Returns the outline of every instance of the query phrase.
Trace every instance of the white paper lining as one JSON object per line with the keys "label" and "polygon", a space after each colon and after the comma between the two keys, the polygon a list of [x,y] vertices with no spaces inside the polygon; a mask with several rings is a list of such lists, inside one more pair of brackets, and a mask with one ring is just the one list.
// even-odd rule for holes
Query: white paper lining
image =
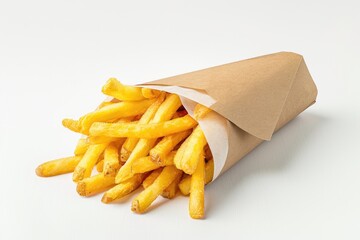
{"label": "white paper lining", "polygon": [[[214,161],[214,175],[213,180],[215,180],[219,175],[225,164],[227,157],[229,145],[228,140],[228,120],[216,112],[212,111],[202,119],[198,121],[203,131],[213,155]],[[192,89],[175,86],[144,85],[137,85],[149,88],[164,91],[175,94],[179,95],[183,105],[185,109],[186,109],[190,116],[194,117],[194,109],[197,103],[199,103],[205,106],[209,107],[216,102],[212,97],[208,95],[204,92]]]}

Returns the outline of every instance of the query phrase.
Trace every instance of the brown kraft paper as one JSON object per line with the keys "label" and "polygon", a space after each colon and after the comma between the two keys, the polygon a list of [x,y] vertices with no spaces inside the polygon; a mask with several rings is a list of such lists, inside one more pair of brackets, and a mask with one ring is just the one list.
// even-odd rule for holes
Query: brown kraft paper
{"label": "brown kraft paper", "polygon": [[316,101],[317,89],[302,56],[298,54],[289,52],[280,52],[205,69],[145,83],[144,85],[155,85],[176,86],[204,91],[217,101],[210,108],[229,120],[228,133],[229,148],[225,164],[222,170],[221,174],[260,144],[264,140],[270,140],[274,132],[282,127]]}

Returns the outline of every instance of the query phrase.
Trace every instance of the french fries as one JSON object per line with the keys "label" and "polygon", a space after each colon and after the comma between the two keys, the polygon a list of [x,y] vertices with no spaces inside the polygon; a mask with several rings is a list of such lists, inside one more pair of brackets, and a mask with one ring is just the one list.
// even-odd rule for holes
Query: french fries
{"label": "french fries", "polygon": [[181,171],[179,170],[174,166],[166,166],[162,171],[160,174],[153,183],[143,191],[132,201],[132,205],[131,210],[138,213],[142,213],[146,211],[146,210],[157,197],[181,174]]}
{"label": "french fries", "polygon": [[99,174],[82,180],[77,183],[77,192],[82,196],[89,196],[94,195],[101,192],[114,185],[114,177],[112,176],[104,176],[104,174],[103,173],[99,173]]}
{"label": "french fries", "polygon": [[[76,189],[79,195],[87,197],[104,192],[101,201],[105,203],[110,203],[130,194],[139,188],[143,189],[132,201],[131,210],[137,213],[143,213],[149,210],[149,206],[159,196],[169,199],[176,198],[179,189],[183,195],[189,195],[189,212],[191,217],[196,219],[205,217],[204,186],[213,180],[214,162],[209,146],[197,121],[213,110],[199,104],[194,108],[194,119],[190,116],[177,95],[151,89],[124,85],[114,78],[110,78],[102,88],[103,93],[114,98],[103,102],[92,112],[85,114],[77,120],[65,119],[61,122],[66,128],[83,135],[77,142],[74,152],[74,156],[58,159],[43,163],[36,168],[36,175],[44,177],[53,176],[73,172],[72,179],[77,185]],[[93,169],[97,169],[97,173],[92,177]]]}
{"label": "french fries", "polygon": [[99,157],[103,152],[107,146],[107,144],[98,144],[94,145],[90,145],[88,149],[83,157],[74,170],[73,175],[73,182],[77,182],[85,178],[90,177],[91,173],[91,172]]}
{"label": "french fries", "polygon": [[[178,185],[180,192],[185,196],[190,194],[191,178],[191,176],[189,175],[185,175],[187,176],[183,177]],[[212,181],[213,177],[214,167],[214,160],[212,159],[205,164],[205,184],[207,184]]]}
{"label": "french fries", "polygon": [[200,153],[198,157],[199,157],[197,168],[191,177],[190,195],[189,206],[189,212],[191,217],[196,219],[203,218],[204,216],[204,185],[205,187],[204,176],[205,173],[204,168],[204,154]]}
{"label": "french fries", "polygon": [[165,136],[187,130],[192,128],[196,126],[197,122],[193,118],[188,115],[183,117],[170,120],[164,122],[144,124],[120,123],[111,123],[97,122],[93,123],[90,129],[90,135],[94,136],[98,136],[100,135],[104,136],[117,138],[126,137],[130,137],[137,138],[135,137],[144,138],[156,138]]}
{"label": "french fries", "polygon": [[162,91],[156,90],[155,90],[147,88],[142,88],[142,95],[146,98],[154,98],[159,96],[161,92]]}
{"label": "french fries", "polygon": [[143,180],[146,175],[144,174],[135,174],[135,175],[126,181],[119,184],[115,186],[106,192],[103,196],[101,201],[104,203],[109,203],[113,201],[121,198],[129,194],[135,190],[140,186],[143,181]]}
{"label": "french fries", "polygon": [[166,136],[152,149],[150,150],[150,154],[151,160],[155,162],[158,166],[164,164],[165,159],[168,154],[174,149],[176,145],[186,138],[191,132],[192,131],[189,130],[185,131]]}
{"label": "french fries", "polygon": [[161,195],[162,197],[166,198],[171,199],[175,197],[178,189],[178,185],[181,179],[182,175],[182,173],[181,173],[177,175],[177,176],[173,181],[168,187],[164,189]]}
{"label": "french fries", "polygon": [[[143,114],[146,110],[155,100],[153,98],[148,100],[137,101],[131,102],[124,102],[114,103],[110,105],[105,106],[100,109],[94,111],[83,116],[79,120],[80,132],[87,135],[89,129],[94,122],[99,122],[103,121],[105,122],[120,118],[136,116],[136,115]],[[74,129],[68,128],[72,131]]]}
{"label": "french fries", "polygon": [[175,156],[174,161],[177,168],[182,169],[185,173],[190,174],[190,175],[194,173],[199,160],[199,155],[203,150],[206,144],[206,140],[204,135],[199,125],[193,131],[191,135],[187,138],[187,141],[182,144],[179,150]]}
{"label": "french fries", "polygon": [[159,164],[155,163],[152,161],[150,156],[140,158],[135,162],[132,164],[131,171],[134,173],[143,173],[151,171],[163,166],[173,165],[173,160],[176,153],[175,151],[170,153],[163,159],[163,160],[162,164]]}
{"label": "french fries", "polygon": [[194,113],[194,118],[197,120],[204,118],[206,115],[212,111],[211,109],[204,106],[200,104],[198,104],[195,106]]}
{"label": "french fries", "polygon": [[96,164],[96,168],[97,172],[101,173],[102,171],[103,173],[104,159],[101,160],[97,162],[99,163]]}
{"label": "french fries", "polygon": [[126,101],[137,101],[145,99],[145,98],[142,93],[142,89],[138,87],[126,86],[122,84],[115,78],[110,78],[103,87],[102,90],[103,93],[109,96],[111,96],[119,100]]}
{"label": "french fries", "polygon": [[[158,98],[146,111],[141,117],[139,121],[139,124],[147,124],[154,116],[160,106],[165,99],[165,93],[162,93]],[[122,162],[125,162],[129,157],[139,140],[138,138],[127,138],[121,149],[121,154],[120,158]]]}
{"label": "french fries", "polygon": [[106,147],[106,148],[104,152],[104,156],[103,171],[104,176],[111,176],[115,177],[115,176],[117,172],[120,168],[121,167],[119,159],[119,143],[113,142]]}
{"label": "french fries", "polygon": [[54,176],[62,174],[69,173],[73,172],[75,168],[78,164],[82,158],[82,156],[73,156],[71,157],[63,158],[50,161],[46,162],[42,164],[36,168],[36,174],[39,176],[43,177],[47,177]]}
{"label": "french fries", "polygon": [[142,184],[143,188],[145,189],[149,187],[156,179],[160,174],[162,172],[163,168],[159,168],[151,172],[151,174],[147,177],[145,179]]}
{"label": "french fries", "polygon": [[[149,139],[143,139],[145,138],[140,139],[135,148],[129,157],[129,158],[122,168],[118,173],[115,180],[116,183],[119,183],[130,178],[133,174],[131,171],[131,166],[138,158],[146,156],[149,152],[151,148],[155,145],[157,139],[153,137]],[[180,99],[177,95],[173,94],[167,94],[165,101],[161,104],[150,123],[151,124],[157,124],[172,118],[174,114],[181,105]],[[135,135],[138,137],[140,135]]]}
{"label": "french fries", "polygon": [[74,153],[76,156],[83,155],[85,154],[90,144],[88,139],[86,138],[80,138],[78,141],[78,142],[74,151]]}

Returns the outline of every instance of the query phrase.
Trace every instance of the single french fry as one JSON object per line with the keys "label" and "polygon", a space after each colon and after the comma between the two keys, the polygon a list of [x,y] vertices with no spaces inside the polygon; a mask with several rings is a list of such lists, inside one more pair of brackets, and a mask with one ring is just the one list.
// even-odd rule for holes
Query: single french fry
{"label": "single french fry", "polygon": [[158,97],[161,93],[161,91],[147,88],[142,88],[141,91],[142,91],[142,95],[146,98],[153,98]]}
{"label": "single french fry", "polygon": [[204,135],[202,130],[201,130],[200,126],[197,126],[188,138],[188,140],[184,146],[184,149],[182,155],[180,154],[176,154],[175,157],[174,162],[177,167],[178,168],[182,170],[186,173],[191,175],[192,174],[193,174],[197,166],[199,158],[199,154],[203,151],[203,149],[206,144],[207,143]]}
{"label": "single french fry", "polygon": [[120,168],[121,167],[119,159],[119,144],[114,142],[111,142],[106,148],[104,152],[104,159],[103,172],[104,176],[115,176],[117,172]]}
{"label": "single french fry", "polygon": [[174,158],[174,164],[178,169],[182,169],[182,165],[181,164],[183,158],[186,150],[187,149],[187,145],[190,139],[188,136],[181,144],[179,148],[177,149],[176,154]]}
{"label": "single french fry", "polygon": [[[141,124],[146,124],[150,122],[150,121],[154,116],[158,109],[165,99],[166,94],[165,93],[161,93],[159,97],[157,99],[146,111],[141,117],[138,123]],[[126,162],[126,161],[129,157],[131,153],[134,149],[139,140],[138,138],[127,138],[122,147],[121,148],[120,155],[120,159],[122,162]]]}
{"label": "single french fry", "polygon": [[36,174],[41,177],[48,177],[73,172],[75,168],[80,161],[82,157],[83,156],[71,156],[73,157],[69,157],[52,160],[44,163],[40,165],[36,168]]}
{"label": "single french fry", "polygon": [[82,180],[77,183],[77,192],[82,196],[88,196],[96,194],[104,191],[110,187],[111,187],[115,185],[113,176],[105,176],[101,173],[99,173],[99,174]]}
{"label": "single french fry", "polygon": [[103,122],[110,121],[115,119],[135,116],[144,113],[147,109],[155,100],[153,99],[146,99],[146,100],[131,102],[124,102],[114,103],[89,113],[83,116],[79,119],[79,123],[81,128],[81,133],[87,134],[90,127],[94,122]]}
{"label": "single french fry", "polygon": [[129,194],[138,188],[141,184],[146,175],[147,174],[135,174],[135,175],[126,181],[119,184],[108,190],[103,196],[101,200],[104,203],[109,203],[117,199],[119,199]]}
{"label": "single french fry", "polygon": [[91,173],[91,172],[99,157],[103,152],[107,146],[107,144],[99,144],[95,145],[90,145],[84,156],[76,167],[73,174],[73,182],[77,182],[85,178],[86,178],[90,177]]}
{"label": "single french fry", "polygon": [[185,131],[166,136],[153,148],[150,151],[151,160],[155,162],[158,165],[164,165],[165,157],[174,149],[177,144],[190,135],[191,131],[192,130],[187,130]]}
{"label": "single french fry", "polygon": [[75,149],[74,152],[74,153],[76,156],[80,155],[84,155],[86,152],[90,144],[88,139],[86,138],[83,138],[79,139]]}
{"label": "single french fry", "polygon": [[[190,193],[191,180],[191,176],[190,175],[186,175],[180,182],[178,185],[181,193],[184,195],[189,195]],[[212,181],[214,172],[214,163],[213,159],[210,159],[205,165],[205,184],[207,184]]]}
{"label": "single french fry", "polygon": [[173,152],[169,153],[163,160],[162,165],[157,164],[152,161],[150,156],[140,158],[133,163],[131,169],[132,173],[143,173],[151,171],[164,166],[173,165],[173,160],[176,153],[174,150]]}
{"label": "single french fry", "polygon": [[205,163],[204,158],[204,154],[202,151],[198,156],[199,160],[197,161],[198,163],[197,167],[195,171],[191,177],[190,196],[189,203],[189,212],[191,217],[195,219],[199,219],[204,217],[204,188],[205,184],[204,179],[205,172],[204,167]]}
{"label": "single french fry", "polygon": [[142,184],[143,188],[145,189],[151,185],[156,179],[159,176],[163,169],[163,167],[156,169],[151,172],[145,179]]}
{"label": "single french fry", "polygon": [[197,122],[193,118],[188,115],[186,116],[162,122],[145,124],[139,124],[123,123],[125,124],[112,123],[96,122],[91,126],[90,131],[90,135],[95,136],[103,136],[119,138],[120,137],[127,137],[150,138],[156,138],[188,130],[196,126]]}
{"label": "single french fry", "polygon": [[111,96],[119,100],[126,101],[137,101],[145,99],[145,98],[142,93],[142,91],[140,87],[136,87],[124,85],[119,82],[116,78],[110,78],[103,87],[102,90],[103,93],[109,96]]}
{"label": "single french fry", "polygon": [[62,125],[72,131],[79,133],[81,132],[81,127],[79,121],[71,119],[68,119],[66,118],[62,120]]}
{"label": "single french fry", "polygon": [[178,189],[178,185],[181,179],[182,175],[182,173],[178,175],[177,176],[174,180],[168,187],[164,189],[162,193],[161,192],[162,197],[166,198],[171,199],[175,197]]}
{"label": "single french fry", "polygon": [[97,162],[96,167],[97,172],[101,173],[102,171],[103,173],[104,159],[101,159],[101,160]]}
{"label": "single french fry", "polygon": [[204,118],[206,115],[212,111],[211,109],[201,104],[197,104],[195,107],[194,112],[194,118],[197,120]]}
{"label": "single french fry", "polygon": [[[147,156],[151,148],[153,148],[157,141],[156,136],[155,138],[145,139],[144,138],[140,139],[133,151],[124,165],[119,171],[115,180],[117,184],[131,177],[133,174],[131,171],[131,167],[134,162],[141,157]],[[173,94],[168,94],[164,102],[160,106],[152,119],[149,124],[156,124],[171,119],[174,114],[181,105],[180,99],[177,95]],[[133,135],[132,137],[142,137],[139,135]],[[193,118],[192,121],[196,121]],[[140,127],[140,124],[136,125]]]}
{"label": "single french fry", "polygon": [[152,184],[138,195],[132,202],[132,205],[131,210],[137,213],[143,213],[160,194],[180,175],[182,174],[181,170],[177,170],[175,166],[166,166],[162,171],[160,174]]}
{"label": "single french fry", "polygon": [[[86,139],[88,139],[88,143],[89,142],[92,144],[98,144],[116,142],[121,142],[120,146],[121,145],[122,145],[126,139],[124,138],[114,138],[103,136],[90,136]],[[118,123],[127,123],[136,124],[139,122],[137,121],[131,121],[135,118],[133,117],[128,117],[126,118],[122,118],[116,121]]]}

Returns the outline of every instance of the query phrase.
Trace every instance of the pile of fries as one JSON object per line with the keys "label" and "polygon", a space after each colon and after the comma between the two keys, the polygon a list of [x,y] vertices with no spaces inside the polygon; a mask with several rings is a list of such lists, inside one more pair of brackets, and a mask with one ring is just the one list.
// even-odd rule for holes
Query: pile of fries
{"label": "pile of fries", "polygon": [[102,92],[108,96],[113,97],[111,101],[102,102],[95,111],[86,114],[77,120],[65,119],[62,122],[65,127],[82,135],[74,151],[74,156],[54,160],[44,163],[37,167],[36,172],[38,176],[46,177],[73,172],[72,180],[77,184],[77,192],[82,196],[89,196],[103,192],[102,203],[110,203],[131,193],[142,186],[144,190],[132,200],[131,210],[137,213],[144,213],[159,195],[172,200],[179,191],[184,195],[189,195],[189,212],[191,217],[197,219],[204,217],[204,186],[213,179],[214,163],[211,152],[204,135],[197,121],[211,111],[211,110],[199,104],[195,107],[194,119],[187,113],[177,95],[150,89],[123,85],[113,77],[102,87]]}

